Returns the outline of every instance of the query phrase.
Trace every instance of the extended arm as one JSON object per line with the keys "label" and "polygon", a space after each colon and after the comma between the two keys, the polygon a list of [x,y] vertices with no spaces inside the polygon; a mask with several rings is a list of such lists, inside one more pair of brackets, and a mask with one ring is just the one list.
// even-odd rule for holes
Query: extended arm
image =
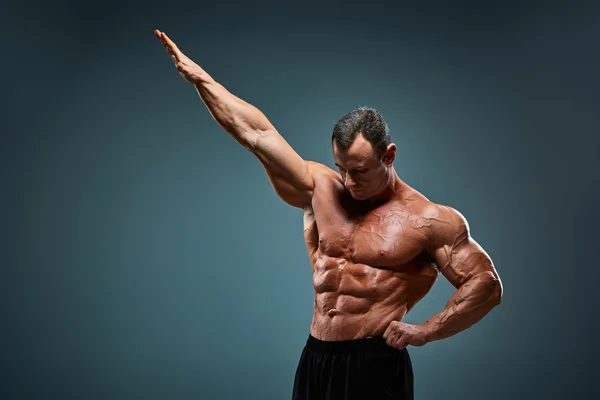
{"label": "extended arm", "polygon": [[310,204],[314,185],[311,163],[305,161],[298,155],[259,109],[237,97],[216,81],[199,66],[181,52],[175,44],[164,33],[157,30],[155,34],[161,41],[173,60],[179,72],[186,80],[194,85],[199,95],[216,122],[231,136],[238,142],[252,152],[261,162],[276,193],[289,204],[298,207],[303,208]]}
{"label": "extended arm", "polygon": [[491,309],[500,304],[503,290],[502,283],[491,259],[478,243],[471,237],[468,224],[464,217],[457,211],[449,207],[437,206],[435,219],[440,222],[432,232],[432,244],[430,251],[436,262],[440,271],[458,290],[450,299],[443,311],[433,316],[424,324],[428,333],[427,341],[439,340],[448,337],[468,328],[483,318]]}

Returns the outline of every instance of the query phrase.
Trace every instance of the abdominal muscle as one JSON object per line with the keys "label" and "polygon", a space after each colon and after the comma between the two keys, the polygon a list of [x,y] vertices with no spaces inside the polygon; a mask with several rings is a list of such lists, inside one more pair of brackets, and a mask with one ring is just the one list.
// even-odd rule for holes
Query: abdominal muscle
{"label": "abdominal muscle", "polygon": [[349,340],[383,335],[390,322],[402,320],[413,305],[425,295],[432,285],[437,274],[430,274],[423,276],[422,269],[416,266],[408,265],[396,270],[379,268],[366,265],[353,263],[343,258],[328,257],[320,254],[313,266],[313,281],[315,292],[313,320],[311,326],[311,335],[321,340]]}

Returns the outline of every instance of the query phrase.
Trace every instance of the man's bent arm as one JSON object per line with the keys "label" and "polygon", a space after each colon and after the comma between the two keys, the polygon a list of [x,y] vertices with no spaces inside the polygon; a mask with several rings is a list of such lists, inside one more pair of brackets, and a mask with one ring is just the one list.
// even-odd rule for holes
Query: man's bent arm
{"label": "man's bent arm", "polygon": [[502,283],[490,257],[470,235],[468,224],[462,215],[450,207],[441,207],[441,211],[437,217],[446,223],[438,225],[433,234],[434,243],[431,252],[442,274],[458,289],[448,302],[443,311],[431,317],[424,325],[427,329],[429,341],[444,339],[468,328],[482,319],[491,309],[500,304],[503,292]]}
{"label": "man's bent arm", "polygon": [[483,272],[472,277],[460,287],[458,291],[453,295],[443,311],[433,316],[425,323],[428,333],[428,341],[433,341],[443,339],[451,336],[468,328],[483,318],[491,309],[500,304],[501,294],[501,283],[498,277],[490,272]]}

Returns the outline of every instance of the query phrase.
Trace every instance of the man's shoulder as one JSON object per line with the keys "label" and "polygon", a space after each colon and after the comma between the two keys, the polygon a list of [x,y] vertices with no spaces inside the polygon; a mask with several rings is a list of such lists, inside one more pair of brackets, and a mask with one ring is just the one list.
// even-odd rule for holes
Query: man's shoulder
{"label": "man's shoulder", "polygon": [[339,173],[327,166],[321,163],[309,160],[307,161],[308,167],[311,173],[315,180],[332,182],[335,181],[341,181],[341,177],[340,177]]}
{"label": "man's shoulder", "polygon": [[451,206],[428,201],[422,205],[420,216],[427,222],[429,238],[432,245],[452,241],[469,234],[469,228],[467,220],[462,213]]}
{"label": "man's shoulder", "polygon": [[423,194],[414,188],[404,183],[404,188],[398,201],[412,213],[419,217],[443,224],[453,224],[465,219],[463,215],[456,209],[450,206],[432,201]]}
{"label": "man's shoulder", "polygon": [[311,170],[312,171],[319,173],[337,173],[329,167],[322,163],[310,160],[306,160],[306,162]]}
{"label": "man's shoulder", "polygon": [[451,206],[442,204],[430,202],[423,210],[423,217],[433,219],[442,223],[446,225],[451,225],[457,227],[461,225],[468,225],[467,220],[461,212],[455,208]]}

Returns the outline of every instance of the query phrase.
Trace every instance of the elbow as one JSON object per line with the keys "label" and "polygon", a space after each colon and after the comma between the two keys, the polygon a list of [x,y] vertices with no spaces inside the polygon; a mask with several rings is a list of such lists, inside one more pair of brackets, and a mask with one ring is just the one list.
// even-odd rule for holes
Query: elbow
{"label": "elbow", "polygon": [[487,301],[494,307],[500,305],[502,301],[503,295],[503,286],[501,280],[496,272],[487,271],[480,274],[480,278],[483,283],[487,288]]}
{"label": "elbow", "polygon": [[246,128],[239,130],[244,133],[240,135],[240,139],[242,143],[242,145],[255,154],[266,151],[274,145],[274,141],[277,139],[275,134],[273,131],[269,131],[256,129],[250,129],[246,127]]}
{"label": "elbow", "polygon": [[496,290],[492,295],[491,300],[494,307],[499,306],[502,302],[503,295],[502,290]]}
{"label": "elbow", "polygon": [[491,294],[491,299],[490,299],[493,304],[494,307],[499,305],[502,303],[503,295],[503,286],[501,281],[498,275],[493,273],[493,277],[491,283],[490,283],[492,287]]}

